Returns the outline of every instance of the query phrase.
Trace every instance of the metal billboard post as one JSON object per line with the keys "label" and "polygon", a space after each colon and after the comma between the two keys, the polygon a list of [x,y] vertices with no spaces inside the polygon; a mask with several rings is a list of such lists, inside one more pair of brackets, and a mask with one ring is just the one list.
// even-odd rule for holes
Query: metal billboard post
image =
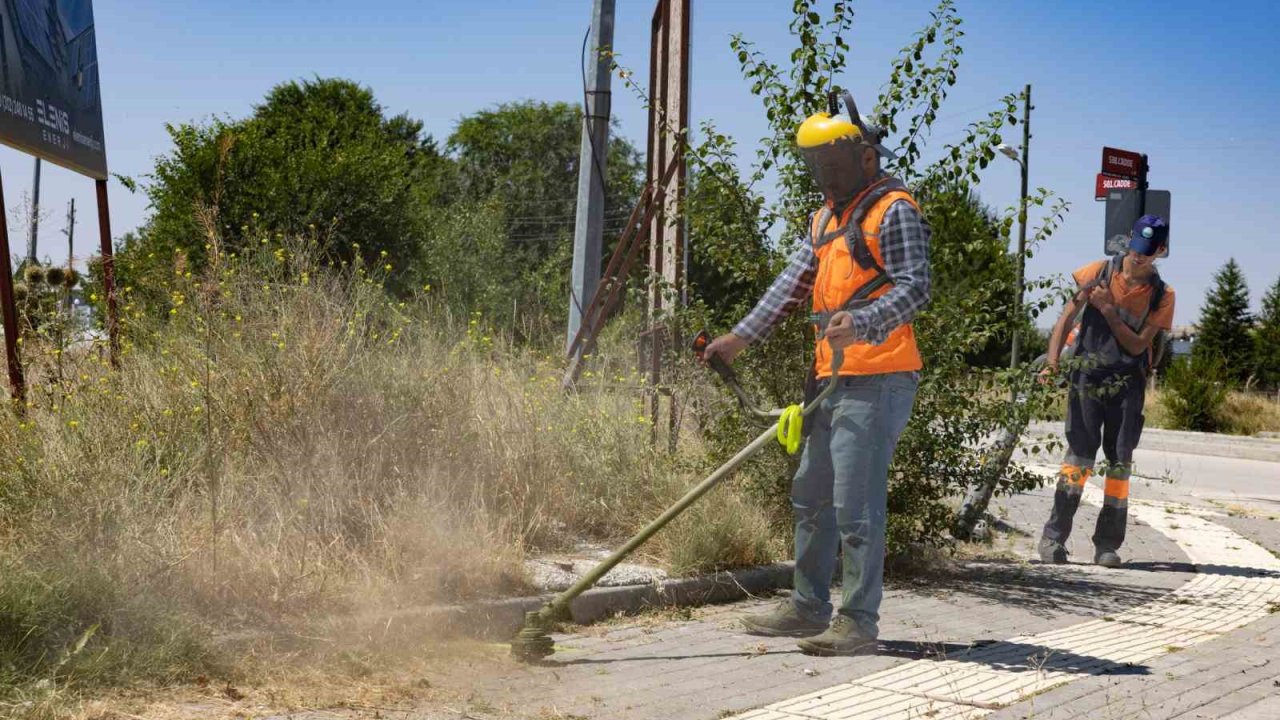
{"label": "metal billboard post", "polygon": [[3,182],[0,178],[0,304],[2,308],[5,349],[11,396],[19,405],[25,400],[25,383],[22,368],[18,354],[17,340],[19,336],[19,329],[13,289],[13,272],[11,261],[7,215],[4,211]]}
{"label": "metal billboard post", "polygon": [[115,284],[114,259],[111,239],[109,206],[106,180],[95,180],[97,198],[100,234],[100,249],[102,256],[103,277],[105,300],[107,311],[107,325],[110,361],[113,367],[119,367],[119,350],[117,297]]}

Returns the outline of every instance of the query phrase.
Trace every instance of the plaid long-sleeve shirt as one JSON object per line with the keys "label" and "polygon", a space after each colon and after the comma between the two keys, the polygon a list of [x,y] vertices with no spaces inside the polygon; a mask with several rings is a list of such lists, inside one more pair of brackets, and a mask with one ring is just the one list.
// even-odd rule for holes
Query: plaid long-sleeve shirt
{"label": "plaid long-sleeve shirt", "polygon": [[[868,305],[851,311],[855,338],[874,344],[881,344],[895,328],[910,322],[929,301],[931,292],[928,253],[931,230],[917,209],[903,199],[891,205],[880,227],[880,249],[885,269],[894,287]],[[733,333],[753,343],[763,339],[812,294],[819,261],[807,236],[792,255],[787,266],[751,312],[735,326]]]}

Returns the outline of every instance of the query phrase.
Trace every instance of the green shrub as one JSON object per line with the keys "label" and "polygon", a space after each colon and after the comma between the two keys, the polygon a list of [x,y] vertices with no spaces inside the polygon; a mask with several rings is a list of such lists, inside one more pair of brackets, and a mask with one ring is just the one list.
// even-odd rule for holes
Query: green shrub
{"label": "green shrub", "polygon": [[1214,355],[1194,355],[1190,358],[1178,358],[1171,364],[1166,376],[1160,400],[1167,412],[1167,420],[1171,429],[1216,432],[1222,428],[1222,409],[1230,388],[1224,363]]}

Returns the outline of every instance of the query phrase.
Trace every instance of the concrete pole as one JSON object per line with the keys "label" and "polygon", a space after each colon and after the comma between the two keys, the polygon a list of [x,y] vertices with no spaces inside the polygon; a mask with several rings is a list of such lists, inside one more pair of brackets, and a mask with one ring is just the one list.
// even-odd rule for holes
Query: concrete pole
{"label": "concrete pole", "polygon": [[[68,241],[68,251],[66,267],[69,274],[72,271],[74,262],[74,240],[75,218],[75,198],[72,198],[69,203],[66,232]],[[65,311],[70,312],[72,305],[72,300],[70,288],[67,288],[64,293],[64,299]]]}
{"label": "concrete pole", "polygon": [[27,251],[27,261],[34,264],[37,260],[37,242],[39,218],[40,191],[41,179],[41,169],[42,165],[41,158],[36,157],[34,163],[34,169],[29,236]]}
{"label": "concrete pole", "polygon": [[584,313],[599,284],[605,199],[604,194],[610,108],[611,64],[609,58],[601,56],[601,50],[611,50],[613,40],[615,0],[595,0],[588,46],[583,133],[580,154],[571,290],[566,346],[571,344],[581,325]]}
{"label": "concrete pole", "polygon": [[69,269],[73,266],[74,254],[74,239],[75,217],[75,200],[73,197],[69,203],[67,222],[68,253],[67,258],[67,268]]}

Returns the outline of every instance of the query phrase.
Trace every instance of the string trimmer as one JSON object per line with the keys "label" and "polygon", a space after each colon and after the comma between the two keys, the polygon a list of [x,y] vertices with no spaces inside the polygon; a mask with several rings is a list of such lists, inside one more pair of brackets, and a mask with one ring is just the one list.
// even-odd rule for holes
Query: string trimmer
{"label": "string trimmer", "polygon": [[[705,361],[721,378],[734,394],[744,409],[757,423],[768,426],[761,434],[654,520],[572,586],[558,595],[539,610],[526,613],[525,624],[511,644],[512,655],[523,662],[533,662],[554,653],[554,643],[550,635],[554,623],[571,621],[570,603],[578,596],[593,586],[614,567],[771,441],[776,440],[791,454],[800,448],[803,417],[809,415],[833,390],[835,383],[830,383],[807,405],[792,405],[783,409],[764,410],[757,406],[740,384],[733,369],[717,356],[705,357],[709,336],[704,330],[694,340],[693,349],[698,358]],[[843,352],[837,347],[833,352],[833,367],[841,367]]]}

